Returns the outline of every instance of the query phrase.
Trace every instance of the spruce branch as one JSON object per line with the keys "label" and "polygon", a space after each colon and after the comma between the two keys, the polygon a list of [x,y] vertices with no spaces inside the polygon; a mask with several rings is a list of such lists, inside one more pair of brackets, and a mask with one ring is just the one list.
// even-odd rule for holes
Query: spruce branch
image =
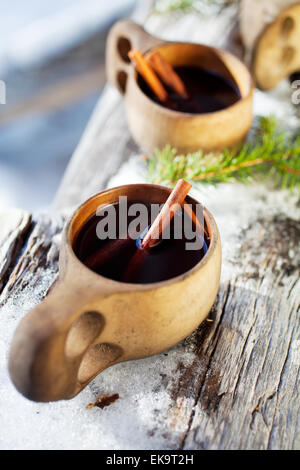
{"label": "spruce branch", "polygon": [[168,13],[176,11],[180,11],[184,12],[188,11],[203,12],[203,7],[212,5],[216,6],[220,8],[224,7],[232,3],[240,1],[238,0],[156,0],[154,4],[154,11],[161,14]]}
{"label": "spruce branch", "polygon": [[174,185],[178,179],[182,178],[197,182],[213,184],[225,182],[239,181],[245,183],[261,180],[271,179],[282,188],[300,188],[300,133],[294,136],[287,132],[280,129],[274,117],[258,117],[250,140],[242,145],[238,150],[226,149],[221,153],[205,153],[201,151],[185,155],[178,155],[176,150],[167,145],[163,150],[157,150],[154,157],[147,160],[148,170],[148,176],[151,182]]}

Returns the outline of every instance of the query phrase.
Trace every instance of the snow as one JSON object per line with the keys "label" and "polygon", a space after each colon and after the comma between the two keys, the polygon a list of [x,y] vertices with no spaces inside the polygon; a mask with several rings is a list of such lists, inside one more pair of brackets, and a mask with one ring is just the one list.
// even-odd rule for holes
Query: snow
{"label": "snow", "polygon": [[[10,381],[7,371],[8,346],[14,330],[20,318],[42,298],[55,275],[54,271],[43,271],[42,279],[34,289],[29,285],[18,295],[14,297],[1,309],[0,324],[1,331],[0,350],[0,420],[1,424],[0,449],[106,449],[163,448],[165,440],[163,433],[167,429],[168,417],[167,411],[171,400],[168,386],[161,387],[162,380],[171,386],[172,382],[178,373],[176,369],[179,360],[186,366],[192,361],[194,354],[181,344],[169,351],[168,355],[162,354],[147,359],[120,364],[106,370],[75,398],[71,400],[45,404],[31,402],[20,395]],[[103,393],[113,394],[117,393],[121,396],[116,402],[102,410],[98,408],[86,409],[86,406]],[[153,436],[148,435],[154,428],[158,428]],[[180,432],[180,425],[176,431]]]}

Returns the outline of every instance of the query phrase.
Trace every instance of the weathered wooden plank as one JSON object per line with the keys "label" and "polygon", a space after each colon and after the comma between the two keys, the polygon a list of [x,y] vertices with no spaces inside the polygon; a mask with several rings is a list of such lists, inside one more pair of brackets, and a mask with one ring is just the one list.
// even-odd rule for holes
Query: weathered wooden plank
{"label": "weathered wooden plank", "polygon": [[22,246],[30,225],[31,219],[31,215],[25,211],[17,209],[13,210],[9,210],[0,213],[0,292],[1,292]]}
{"label": "weathered wooden plank", "polygon": [[[266,216],[251,223],[240,235],[240,249],[233,250],[231,262],[235,264],[233,276],[221,288],[218,299],[212,313],[214,321],[208,331],[198,330],[194,340],[199,346],[192,368],[184,371],[184,377],[194,374],[194,369],[204,362],[204,372],[192,381],[194,402],[186,432],[182,439],[182,447],[187,448],[234,449],[291,449],[300,447],[299,419],[300,407],[299,393],[300,337],[299,319],[300,269],[299,253],[294,252],[300,238],[300,221],[277,215],[270,217]],[[186,389],[184,385],[178,392],[179,399]]]}
{"label": "weathered wooden plank", "polygon": [[61,217],[51,218],[45,215],[41,215],[37,220],[33,220],[30,231],[26,234],[28,238],[23,246],[17,263],[11,273],[3,289],[0,299],[0,305],[4,303],[7,298],[15,296],[22,292],[29,282],[32,289],[34,290],[36,284],[40,283],[40,275],[43,276],[43,269],[50,270],[56,273],[58,269],[58,259],[60,242],[64,219]]}

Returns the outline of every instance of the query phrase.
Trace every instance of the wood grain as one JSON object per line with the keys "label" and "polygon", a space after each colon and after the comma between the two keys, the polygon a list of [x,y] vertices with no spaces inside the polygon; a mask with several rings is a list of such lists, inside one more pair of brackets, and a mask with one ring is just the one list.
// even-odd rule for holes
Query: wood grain
{"label": "wood grain", "polygon": [[[30,227],[27,226],[26,237],[20,238],[19,242],[17,246],[18,250],[15,254],[16,263],[9,277],[6,281],[0,299],[0,306],[5,300],[18,294],[30,283],[32,289],[39,283],[45,269],[55,273],[58,269],[58,259],[60,242],[64,219],[61,217],[52,218],[45,215],[42,215],[32,221]],[[1,253],[2,260],[8,257]],[[25,216],[30,220],[30,215]],[[12,251],[9,247],[8,254]],[[19,240],[16,236],[15,241]],[[4,227],[6,225],[6,218]]]}
{"label": "wood grain", "polygon": [[9,274],[13,267],[14,263],[19,255],[20,248],[23,244],[31,222],[31,215],[26,211],[15,209],[0,213],[0,293],[9,276]]}
{"label": "wood grain", "polygon": [[[217,301],[211,313],[212,322],[200,328],[189,341],[193,342],[195,349],[195,359],[191,367],[183,372],[180,385],[176,393],[176,404],[180,406],[181,398],[189,389],[194,401],[180,447],[191,449],[195,448],[212,449],[293,449],[300,448],[299,417],[299,367],[300,359],[299,296],[300,292],[299,269],[299,256],[292,261],[289,252],[297,245],[300,235],[300,222],[292,219],[278,216],[257,221],[260,235],[257,243],[253,245],[258,229],[251,225],[245,229],[243,242],[232,260],[235,265],[235,275],[228,281],[222,284]],[[279,230],[274,232],[274,225]]]}

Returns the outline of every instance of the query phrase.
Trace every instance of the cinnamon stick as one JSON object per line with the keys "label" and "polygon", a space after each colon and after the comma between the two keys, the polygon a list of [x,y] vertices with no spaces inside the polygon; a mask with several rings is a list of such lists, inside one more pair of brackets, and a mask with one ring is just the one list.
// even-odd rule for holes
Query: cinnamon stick
{"label": "cinnamon stick", "polygon": [[168,94],[157,76],[147,62],[141,53],[139,49],[133,49],[129,51],[128,55],[130,59],[135,65],[138,71],[143,77],[147,83],[151,88],[157,97],[161,102],[166,102],[168,98]]}
{"label": "cinnamon stick", "polygon": [[184,202],[185,198],[192,186],[187,181],[180,179],[166,201],[162,209],[147,232],[142,241],[141,246],[135,253],[132,258],[123,274],[122,279],[125,282],[130,282],[141,267],[152,246],[157,242],[166,228],[170,223],[178,209]]}
{"label": "cinnamon stick", "polygon": [[[179,180],[176,186],[164,205],[162,210],[145,236],[141,244],[141,248],[136,252],[126,269],[121,280],[128,280],[132,279],[133,275],[138,272],[149,252],[149,249],[155,244],[171,221],[180,204],[185,206],[184,209],[192,220],[196,227],[197,232],[200,234],[204,233],[208,236],[205,227],[202,227],[193,210],[189,205],[184,205],[185,197],[192,186],[184,180]],[[127,250],[132,240],[127,232],[126,238],[123,237],[108,241],[105,246],[96,251],[83,260],[84,264],[88,267],[93,270],[99,269],[108,262],[112,261],[123,252]]]}
{"label": "cinnamon stick", "polygon": [[169,196],[162,209],[156,218],[148,231],[144,237],[141,244],[142,249],[150,248],[155,244],[162,234],[165,229],[170,223],[179,207],[184,201],[192,185],[183,179],[179,179],[175,187]]}
{"label": "cinnamon stick", "polygon": [[164,83],[174,90],[178,95],[187,100],[188,96],[187,91],[183,82],[179,76],[175,71],[172,66],[168,63],[158,51],[152,51],[147,56],[147,62],[158,75]]}

